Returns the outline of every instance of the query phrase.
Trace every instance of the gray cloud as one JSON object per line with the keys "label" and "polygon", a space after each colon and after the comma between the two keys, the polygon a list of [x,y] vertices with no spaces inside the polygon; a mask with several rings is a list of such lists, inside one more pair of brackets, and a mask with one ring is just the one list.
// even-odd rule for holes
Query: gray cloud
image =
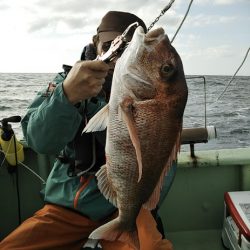
{"label": "gray cloud", "polygon": [[207,25],[215,24],[224,23],[224,24],[232,22],[237,18],[233,16],[229,16],[207,15],[201,13],[201,14],[190,17],[189,21],[189,24],[196,26],[202,26],[200,27]]}
{"label": "gray cloud", "polygon": [[47,27],[48,27],[48,26],[50,22],[50,20],[46,19],[40,19],[36,21],[31,24],[28,30],[30,32],[34,32],[39,31]]}
{"label": "gray cloud", "polygon": [[220,5],[228,5],[240,3],[245,3],[243,2],[248,3],[249,3],[249,0],[214,0],[214,3]]}
{"label": "gray cloud", "polygon": [[230,5],[242,3],[249,3],[249,0],[196,0],[196,3],[199,4],[205,5],[206,4],[222,5]]}
{"label": "gray cloud", "polygon": [[[160,13],[167,3],[163,3],[162,0],[151,1],[147,0],[132,1],[120,0],[118,5],[116,0],[105,0],[101,2],[98,0],[93,0],[88,2],[75,0],[63,0],[59,1],[43,0],[39,0],[34,7],[35,8],[28,11],[35,12],[34,20],[30,22],[29,32],[36,32],[40,30],[51,29],[52,32],[59,24],[63,24],[73,30],[83,29],[85,30],[92,29],[97,26],[102,16],[109,10],[118,10],[131,12],[142,18],[148,26],[151,24]],[[168,27],[176,26],[181,18],[175,11],[169,10],[159,21],[156,25],[167,25]]]}
{"label": "gray cloud", "polygon": [[[164,1],[160,0],[150,1],[140,0],[134,1],[120,0],[118,5],[117,0],[93,0],[89,1],[69,0],[54,1],[48,0],[38,0],[35,5],[32,6],[29,11],[34,13],[34,19],[30,22],[28,30],[30,32],[46,31],[47,34],[54,33],[59,26],[62,25],[69,29],[65,30],[65,35],[80,31],[93,33],[99,23],[102,16],[109,10],[118,10],[131,12],[137,15],[143,19],[148,27],[160,13],[163,8],[167,5],[169,1]],[[176,30],[182,19],[185,13],[188,4],[185,0],[175,1],[172,8],[162,16],[156,24],[156,26],[161,26],[165,28],[168,33],[172,33]],[[235,17],[220,16],[201,14],[197,15],[191,15],[186,19],[186,24],[193,26],[200,26],[209,25],[217,23],[228,23],[234,21]],[[209,4],[209,0],[197,0],[199,4]],[[226,0],[213,0],[213,3],[222,3]],[[246,0],[237,0],[241,2]]]}
{"label": "gray cloud", "polygon": [[[88,13],[93,12],[94,9],[97,13],[101,10],[105,8],[105,6],[109,6],[113,2],[115,3],[115,1],[109,0],[105,0],[101,2],[98,0],[85,1],[71,0],[62,0],[58,1],[44,0],[38,0],[37,5],[41,7],[49,10],[54,12],[65,13],[70,13],[74,14],[81,13]],[[111,6],[115,6],[115,4],[114,4]],[[122,2],[124,1],[119,1]]]}
{"label": "gray cloud", "polygon": [[29,28],[28,31],[31,32],[35,32],[43,30],[47,28],[56,28],[60,23],[65,25],[74,30],[83,28],[85,23],[87,23],[87,18],[82,16],[77,17],[73,17],[67,16],[69,17],[61,16],[52,16],[45,18],[41,18],[37,19],[31,23]]}
{"label": "gray cloud", "polygon": [[5,10],[10,8],[10,6],[8,4],[4,2],[0,2],[0,11],[5,11]]}

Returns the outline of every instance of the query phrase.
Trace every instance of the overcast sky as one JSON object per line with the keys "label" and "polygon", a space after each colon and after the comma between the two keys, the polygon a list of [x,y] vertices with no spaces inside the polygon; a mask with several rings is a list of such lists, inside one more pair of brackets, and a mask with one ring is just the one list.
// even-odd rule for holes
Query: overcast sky
{"label": "overcast sky", "polygon": [[[79,59],[83,46],[91,42],[92,36],[95,32],[101,18],[108,10],[118,10],[132,12],[142,18],[148,27],[170,1],[156,0],[87,0],[0,0],[0,72],[56,72],[61,71],[61,64],[72,64]],[[207,75],[233,75],[242,61],[247,50],[250,46],[250,0],[194,0],[188,16],[173,44],[179,53],[183,61],[185,73],[188,75],[192,74]],[[188,7],[189,0],[175,0],[172,7],[158,22],[155,27],[162,26],[171,40],[178,27]],[[250,54],[238,75],[250,75]]]}

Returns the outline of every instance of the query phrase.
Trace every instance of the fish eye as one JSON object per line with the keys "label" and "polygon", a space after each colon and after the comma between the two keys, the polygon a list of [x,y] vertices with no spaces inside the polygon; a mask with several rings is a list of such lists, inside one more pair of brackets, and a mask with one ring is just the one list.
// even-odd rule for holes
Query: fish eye
{"label": "fish eye", "polygon": [[172,76],[175,71],[175,69],[173,65],[171,64],[165,63],[167,64],[163,64],[161,68],[161,73],[162,77],[168,77]]}

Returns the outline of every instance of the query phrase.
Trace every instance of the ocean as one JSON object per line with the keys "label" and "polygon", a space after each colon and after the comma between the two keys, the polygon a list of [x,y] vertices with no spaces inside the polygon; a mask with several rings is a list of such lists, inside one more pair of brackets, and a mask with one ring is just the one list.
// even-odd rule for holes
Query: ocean
{"label": "ocean", "polygon": [[[192,78],[198,76],[186,76],[189,90],[188,100],[184,115],[184,128],[192,128],[210,126],[215,126],[217,133],[217,138],[210,140],[206,143],[200,143],[195,145],[195,150],[204,150],[226,148],[233,148],[250,147],[250,141],[250,76],[236,76],[223,96],[216,102],[217,97],[220,95],[230,80],[232,76],[213,76],[209,75],[205,76],[205,84],[202,78]],[[47,86],[50,81],[52,81],[56,74],[50,73],[0,73],[0,120],[4,118],[16,115],[24,116],[29,105],[39,91]],[[23,139],[20,123],[16,124],[11,124],[18,139]],[[182,151],[190,150],[188,145],[182,145]]]}

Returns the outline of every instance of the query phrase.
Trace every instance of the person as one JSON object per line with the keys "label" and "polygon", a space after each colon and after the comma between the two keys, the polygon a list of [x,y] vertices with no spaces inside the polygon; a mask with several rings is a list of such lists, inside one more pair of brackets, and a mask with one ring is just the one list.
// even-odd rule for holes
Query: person
{"label": "person", "polygon": [[[93,36],[93,42],[84,48],[80,59],[72,68],[64,64],[64,72],[59,73],[48,87],[38,95],[29,107],[28,111],[22,120],[23,133],[28,145],[37,153],[58,155],[51,171],[48,177],[44,192],[45,206],[24,222],[0,243],[0,249],[81,249],[86,249],[91,243],[88,239],[89,234],[96,228],[116,216],[117,209],[105,199],[98,189],[95,173],[105,162],[105,132],[100,132],[81,134],[82,130],[91,117],[107,103],[109,98],[115,61],[108,64],[102,61],[94,59],[107,51],[112,41],[119,35],[132,23],[137,22],[147,31],[145,24],[141,19],[132,13],[117,11],[109,11],[102,19],[97,29],[97,34]],[[142,250],[171,249],[171,243],[163,237],[157,228],[156,217],[149,211],[142,209],[137,219],[137,223],[139,239]],[[110,250],[115,249],[128,250],[132,249],[130,245],[118,241],[110,242],[101,239],[97,247]],[[173,180],[174,173],[169,175],[164,188],[166,195]],[[131,40],[133,31],[128,35]]]}

